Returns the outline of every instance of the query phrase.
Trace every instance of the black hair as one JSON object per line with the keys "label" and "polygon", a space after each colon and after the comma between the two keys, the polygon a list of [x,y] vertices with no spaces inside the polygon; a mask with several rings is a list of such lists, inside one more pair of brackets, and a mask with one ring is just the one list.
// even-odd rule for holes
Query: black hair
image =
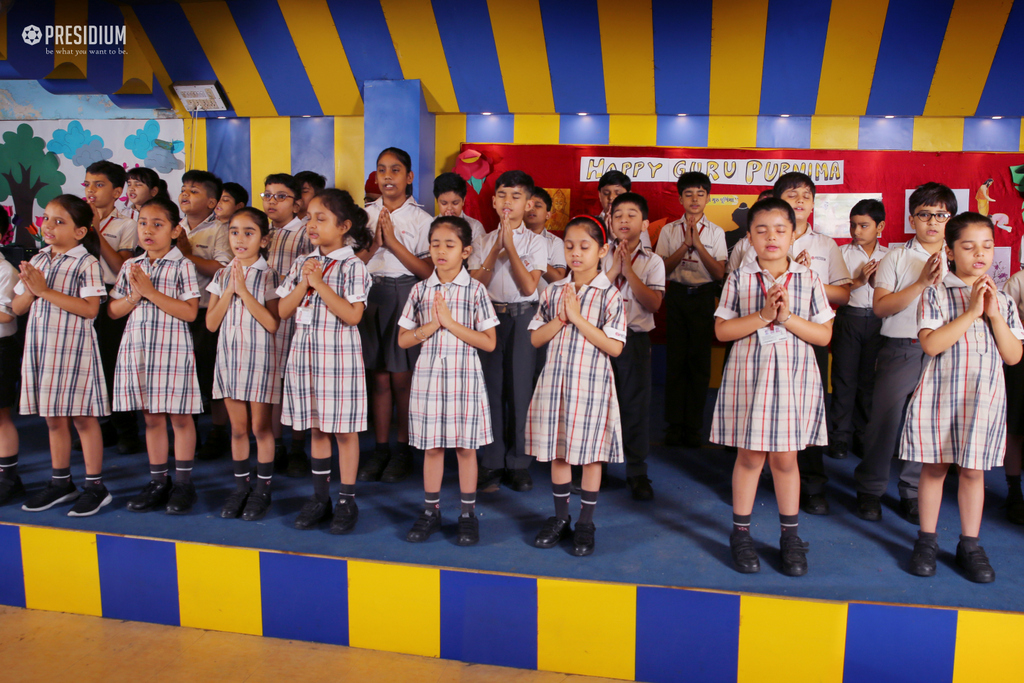
{"label": "black hair", "polygon": [[627,191],[631,191],[631,179],[625,174],[616,170],[610,170],[603,174],[599,180],[598,185],[598,191],[607,186],[613,186],[617,185],[622,187]]}
{"label": "black hair", "polygon": [[643,220],[647,220],[649,212],[647,200],[641,194],[630,192],[618,195],[613,201],[611,207],[612,214],[616,208],[622,204],[629,203],[635,205],[641,212]]}
{"label": "black hair", "polygon": [[329,188],[316,193],[315,198],[323,204],[324,208],[335,216],[339,224],[347,220],[351,222],[351,226],[346,235],[354,251],[359,252],[368,249],[373,241],[373,236],[368,227],[368,216],[365,210],[356,204],[351,196],[347,191],[334,188]]}
{"label": "black hair", "polygon": [[577,226],[585,228],[587,232],[598,244],[599,248],[603,246],[607,243],[607,228],[600,217],[585,215],[573,217],[566,225],[563,235],[567,234],[569,228]]}
{"label": "black hair", "polygon": [[2,207],[0,207],[0,241],[5,240],[11,225],[10,217],[6,210]]}
{"label": "black hair", "polygon": [[[454,229],[463,247],[472,246],[472,229],[468,222],[463,217],[449,216],[439,216],[433,220],[429,228],[428,237],[428,244],[429,244],[435,229],[441,226],[447,226]],[[467,263],[468,259],[463,259],[463,267],[467,267]]]}
{"label": "black hair", "polygon": [[128,170],[126,174],[126,184],[128,180],[136,180],[143,183],[152,190],[155,189],[157,194],[161,194],[168,195],[168,191],[166,181],[159,177],[158,173],[152,169],[147,167],[135,167]]}
{"label": "black hair", "polygon": [[769,198],[774,197],[774,188],[768,188],[770,189],[762,190],[758,195],[758,201]]}
{"label": "black hair", "polygon": [[296,201],[300,198],[301,192],[301,186],[298,182],[295,176],[285,173],[274,173],[267,175],[264,181],[264,186],[272,184],[281,184],[288,188],[293,194]]}
{"label": "black hair", "polygon": [[110,161],[102,160],[90,164],[86,169],[86,174],[101,175],[105,176],[110,183],[116,188],[118,187],[123,188],[125,185],[127,173],[123,167]]}
{"label": "black hair", "polygon": [[677,194],[681,196],[683,192],[687,189],[699,188],[710,194],[712,185],[709,176],[704,173],[697,171],[692,171],[681,174],[678,178],[676,184],[677,190]]}
{"label": "black hair", "polygon": [[203,170],[194,169],[184,173],[182,177],[182,184],[189,182],[203,186],[209,196],[219,202],[223,191],[223,185],[221,179],[211,172]]}
{"label": "black hair", "polygon": [[308,184],[316,192],[326,189],[326,177],[313,171],[302,171],[294,175],[295,181],[299,188],[298,193],[301,195],[302,186]]}
{"label": "black hair", "polygon": [[247,205],[249,201],[249,195],[245,188],[239,184],[234,182],[228,182],[223,184],[222,194],[225,193],[229,194],[236,203]]}
{"label": "black hair", "polygon": [[[266,213],[254,207],[245,206],[234,213],[231,217],[229,224],[238,216],[243,215],[249,215],[259,228],[261,238],[266,237],[270,234],[270,224],[269,219]],[[260,247],[260,256],[267,258],[269,251],[269,247]]]}
{"label": "black hair", "polygon": [[851,221],[854,216],[863,215],[869,216],[877,225],[885,220],[885,210],[884,205],[881,201],[874,199],[864,199],[857,202],[850,211],[850,215]]}
{"label": "black hair", "polygon": [[545,204],[546,210],[550,212],[552,210],[553,202],[549,192],[545,189],[540,187],[534,187],[533,198],[540,198]]}
{"label": "black hair", "polygon": [[[394,155],[405,168],[408,173],[413,171],[411,156],[406,151],[396,147],[387,147],[377,156],[377,163],[379,164],[382,157],[387,154]],[[407,184],[405,190],[406,197],[411,196],[413,192],[411,184]]]}
{"label": "black hair", "polygon": [[503,173],[498,177],[495,183],[495,191],[504,187],[511,188],[519,187],[524,189],[531,198],[536,190],[535,183],[530,175],[520,170],[511,170]]}
{"label": "black hair", "polygon": [[[86,228],[86,234],[79,242],[93,257],[100,259],[100,238],[98,232],[92,228],[92,224],[94,216],[91,205],[80,197],[70,194],[62,194],[50,201],[56,203],[69,214],[75,227],[82,227]],[[0,213],[7,213],[0,208]]]}
{"label": "black hair", "polygon": [[756,214],[764,212],[781,211],[786,214],[788,220],[795,231],[796,217],[793,209],[788,202],[777,197],[773,197],[755,202],[750,208],[748,212],[748,225],[753,226],[753,221]]}
{"label": "black hair", "polygon": [[986,226],[994,232],[994,225],[990,218],[982,214],[974,212],[964,212],[949,219],[945,227],[945,241],[950,250],[954,249],[954,244],[960,237],[963,231],[969,226],[978,224]]}
{"label": "black hair", "polygon": [[448,192],[454,192],[463,199],[467,196],[468,188],[466,181],[459,175],[453,172],[447,172],[441,174],[436,177],[433,185],[433,192],[435,199]]}
{"label": "black hair", "polygon": [[955,194],[948,186],[935,182],[929,182],[918,186],[910,196],[908,203],[910,215],[913,215],[921,206],[944,206],[947,211],[955,216],[958,210],[958,204]]}
{"label": "black hair", "polygon": [[810,189],[812,196],[816,196],[816,187],[813,181],[807,174],[800,172],[789,172],[779,177],[773,188],[773,193],[776,198],[781,198],[786,191],[803,187],[806,187]]}
{"label": "black hair", "polygon": [[158,195],[146,201],[140,209],[140,215],[141,210],[151,205],[162,209],[166,212],[173,227],[178,225],[181,221],[181,215],[178,206],[165,195]]}

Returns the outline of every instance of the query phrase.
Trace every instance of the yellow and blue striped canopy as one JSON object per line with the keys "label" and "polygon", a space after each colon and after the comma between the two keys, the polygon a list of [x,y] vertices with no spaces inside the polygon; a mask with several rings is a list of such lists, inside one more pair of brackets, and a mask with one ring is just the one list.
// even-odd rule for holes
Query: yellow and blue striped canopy
{"label": "yellow and blue striped canopy", "polygon": [[[1024,24],[1024,4],[1006,0],[410,0],[236,0],[114,3],[103,0],[16,0],[0,26],[0,78],[34,78],[53,91],[110,94],[116,103],[160,105],[173,81],[219,80],[238,117],[361,115],[363,83],[374,80],[420,79],[433,113],[544,113],[741,115],[1024,116],[1024,94],[1018,74]],[[21,39],[24,26],[124,23],[129,33],[126,55],[51,56]]]}

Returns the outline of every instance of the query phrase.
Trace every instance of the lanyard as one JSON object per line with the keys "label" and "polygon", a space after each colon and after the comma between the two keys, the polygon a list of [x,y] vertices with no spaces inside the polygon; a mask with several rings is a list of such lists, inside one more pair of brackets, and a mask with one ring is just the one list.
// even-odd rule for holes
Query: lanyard
{"label": "lanyard", "polygon": [[[765,285],[764,280],[763,274],[759,271],[757,275],[759,283],[766,300],[768,295],[768,290]],[[788,285],[793,275],[792,271],[787,273],[787,276],[783,285],[783,289],[788,289]],[[774,322],[769,324],[769,329],[774,329]]]}
{"label": "lanyard", "polygon": [[[339,262],[331,258],[330,261],[322,271],[322,279],[325,279],[331,270]],[[303,306],[308,307],[315,292],[315,291],[311,286],[304,296]]]}
{"label": "lanyard", "polygon": [[[697,238],[699,240],[706,226],[703,221],[699,228]],[[693,252],[697,250],[695,245],[691,245],[688,249],[687,256]],[[686,229],[689,230],[688,226]]]}

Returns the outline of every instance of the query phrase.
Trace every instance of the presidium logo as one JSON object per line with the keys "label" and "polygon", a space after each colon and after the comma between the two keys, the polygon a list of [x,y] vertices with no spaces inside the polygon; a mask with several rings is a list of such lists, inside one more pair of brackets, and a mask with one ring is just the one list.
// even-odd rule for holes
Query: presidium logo
{"label": "presidium logo", "polygon": [[71,56],[88,54],[93,55],[123,54],[126,40],[126,27],[122,25],[48,25],[42,28],[35,25],[27,25],[22,32],[22,39],[27,45],[34,46],[44,41],[47,54],[54,54]]}

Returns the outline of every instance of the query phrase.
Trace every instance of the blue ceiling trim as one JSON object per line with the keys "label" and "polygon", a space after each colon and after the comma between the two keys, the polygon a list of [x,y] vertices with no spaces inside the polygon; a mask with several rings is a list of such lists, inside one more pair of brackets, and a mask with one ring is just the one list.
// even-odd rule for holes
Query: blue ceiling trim
{"label": "blue ceiling trim", "polygon": [[976,116],[1020,116],[1024,111],[1024,87],[1021,87],[1021,55],[1024,32],[1024,2],[1015,2],[1011,9],[1006,23],[976,112]]}
{"label": "blue ceiling trim", "polygon": [[466,113],[486,112],[503,113],[509,111],[487,4],[485,0],[432,0],[434,14],[460,111]]}
{"label": "blue ceiling trim", "polygon": [[770,0],[768,10],[759,113],[766,116],[784,114],[811,116],[815,113],[818,88],[831,8],[831,0]]}
{"label": "blue ceiling trim", "polygon": [[327,0],[353,75],[362,94],[365,80],[400,80],[404,78],[387,23],[380,3],[355,0]]}
{"label": "blue ceiling trim", "polygon": [[601,35],[596,0],[541,0],[540,3],[555,111],[563,113],[581,112],[594,113],[607,113],[607,106],[601,44]]}
{"label": "blue ceiling trim", "polygon": [[[686,114],[708,114],[710,97],[711,42],[712,30],[712,0],[694,0],[684,3],[673,0],[652,0],[655,76],[656,113],[665,115]],[[666,131],[673,131],[675,126],[669,125]],[[706,129],[703,136],[706,145]]]}

